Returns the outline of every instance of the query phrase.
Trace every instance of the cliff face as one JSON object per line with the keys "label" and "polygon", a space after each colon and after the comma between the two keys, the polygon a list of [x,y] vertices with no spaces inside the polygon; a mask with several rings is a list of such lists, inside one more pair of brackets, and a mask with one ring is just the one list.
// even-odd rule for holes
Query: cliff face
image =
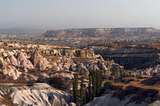
{"label": "cliff face", "polygon": [[43,37],[47,37],[64,38],[72,38],[70,37],[78,38],[95,37],[110,37],[123,36],[121,35],[126,36],[143,35],[143,34],[147,36],[151,36],[153,35],[160,34],[160,31],[156,29],[152,28],[88,28],[84,29],[73,29],[57,30],[49,30],[43,34],[42,35]]}
{"label": "cliff face", "polygon": [[157,49],[153,48],[141,48],[143,47],[139,48],[133,47],[127,48],[123,47],[125,48],[121,48],[113,50],[105,49],[101,49],[95,50],[95,54],[99,54],[103,56],[102,57],[106,60],[112,60],[112,59],[117,63],[121,65],[124,65],[126,69],[134,69],[132,68],[144,69],[149,66],[144,66],[142,65],[148,62],[151,62],[159,58],[158,54],[156,53],[157,51]]}
{"label": "cliff face", "polygon": [[86,58],[84,57],[89,58],[95,58],[95,54],[93,50],[92,49],[86,50],[88,49],[77,49],[63,48],[53,48],[55,49],[52,49],[48,50],[50,49],[46,50],[39,50],[39,52],[47,54],[57,55],[61,56],[65,56],[71,58],[77,57],[81,57]]}

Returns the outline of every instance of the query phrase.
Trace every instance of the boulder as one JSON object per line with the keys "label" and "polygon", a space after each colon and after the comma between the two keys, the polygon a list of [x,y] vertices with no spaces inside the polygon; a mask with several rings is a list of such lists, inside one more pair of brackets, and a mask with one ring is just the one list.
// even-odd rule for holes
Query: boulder
{"label": "boulder", "polygon": [[60,100],[54,95],[53,94],[53,99],[52,106],[62,106]]}
{"label": "boulder", "polygon": [[60,71],[60,68],[57,66],[53,66],[52,69],[56,71]]}
{"label": "boulder", "polygon": [[70,101],[69,106],[75,106],[77,105],[73,102],[71,102]]}

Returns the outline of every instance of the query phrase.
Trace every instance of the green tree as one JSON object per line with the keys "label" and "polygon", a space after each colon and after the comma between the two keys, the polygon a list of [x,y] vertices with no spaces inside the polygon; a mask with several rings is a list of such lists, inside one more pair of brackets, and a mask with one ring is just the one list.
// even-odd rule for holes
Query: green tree
{"label": "green tree", "polygon": [[92,70],[92,74],[91,72],[92,76],[92,100],[96,95],[96,70]]}
{"label": "green tree", "polygon": [[73,85],[73,93],[74,101],[77,105],[78,101],[78,74],[76,74],[78,73],[74,74]]}
{"label": "green tree", "polygon": [[86,103],[90,102],[89,101],[89,96],[87,90],[85,92]]}
{"label": "green tree", "polygon": [[82,76],[81,82],[80,95],[81,101],[81,105],[83,105],[83,95],[84,97],[83,85],[84,79],[83,81],[84,78]]}
{"label": "green tree", "polygon": [[88,102],[92,100],[92,94],[91,83],[92,83],[91,80],[91,76],[89,74],[89,84],[88,88],[89,94],[89,101]]}
{"label": "green tree", "polygon": [[100,70],[96,70],[96,96],[98,96],[100,92],[102,83],[102,75]]}

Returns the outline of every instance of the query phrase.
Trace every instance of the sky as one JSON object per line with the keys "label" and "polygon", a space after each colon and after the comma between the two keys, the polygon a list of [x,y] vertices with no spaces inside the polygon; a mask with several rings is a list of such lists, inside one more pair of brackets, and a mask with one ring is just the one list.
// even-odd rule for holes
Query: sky
{"label": "sky", "polygon": [[60,29],[81,28],[114,28],[129,27],[133,28],[138,27],[153,27],[159,29],[160,29],[160,0],[0,0],[0,29],[5,29],[10,28],[21,27],[41,29],[54,30]]}

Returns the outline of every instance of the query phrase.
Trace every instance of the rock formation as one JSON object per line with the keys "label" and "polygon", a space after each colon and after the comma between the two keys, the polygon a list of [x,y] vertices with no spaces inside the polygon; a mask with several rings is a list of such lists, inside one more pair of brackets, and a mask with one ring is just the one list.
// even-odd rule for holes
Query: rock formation
{"label": "rock formation", "polygon": [[76,105],[72,102],[73,100],[73,96],[65,92],[58,90],[55,89],[44,83],[35,83],[34,85],[29,87],[30,86],[25,86],[21,85],[17,86],[13,84],[9,85],[0,85],[0,95],[2,95],[0,98],[3,99],[3,96],[4,94],[8,95],[8,99],[10,96],[12,99],[13,104],[16,104],[22,106],[30,105],[39,106],[64,106],[70,104],[71,101],[71,104]]}
{"label": "rock formation", "polygon": [[39,51],[33,51],[35,52],[31,55],[30,60],[32,62],[33,66],[37,68],[38,69],[43,70],[47,68],[45,67],[49,67],[49,66],[47,62],[38,52]]}
{"label": "rock formation", "polygon": [[108,37],[109,38],[113,36],[114,36],[118,37],[122,35],[124,36],[128,36],[143,35],[141,34],[151,36],[154,34],[159,34],[160,32],[159,30],[152,28],[87,28],[83,29],[72,29],[56,30],[50,30],[41,35],[45,37],[64,38],[87,38],[92,37],[97,38],[101,37],[102,38]]}

